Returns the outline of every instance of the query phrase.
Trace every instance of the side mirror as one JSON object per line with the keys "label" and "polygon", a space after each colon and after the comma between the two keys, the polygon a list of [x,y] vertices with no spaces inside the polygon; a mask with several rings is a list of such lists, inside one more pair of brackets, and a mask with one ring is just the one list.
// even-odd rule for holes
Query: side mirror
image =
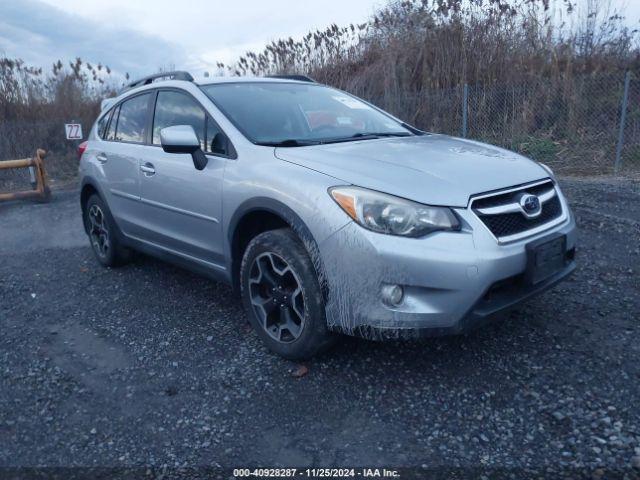
{"label": "side mirror", "polygon": [[201,148],[198,138],[192,126],[188,125],[179,125],[164,128],[160,132],[161,144],[164,151],[168,153],[189,154],[192,156],[193,162],[196,169],[200,170],[204,169],[207,164],[208,160]]}

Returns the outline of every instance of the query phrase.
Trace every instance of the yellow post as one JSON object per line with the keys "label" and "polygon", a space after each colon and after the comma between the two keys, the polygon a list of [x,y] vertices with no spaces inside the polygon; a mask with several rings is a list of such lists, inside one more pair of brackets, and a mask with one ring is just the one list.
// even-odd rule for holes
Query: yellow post
{"label": "yellow post", "polygon": [[37,149],[34,158],[30,159],[11,160],[5,161],[0,161],[0,170],[5,169],[25,168],[34,167],[36,172],[36,177],[37,185],[35,190],[31,190],[8,193],[0,193],[0,201],[5,200],[11,200],[31,198],[37,198],[45,202],[50,201],[51,193],[48,184],[44,162],[45,151],[41,149]]}

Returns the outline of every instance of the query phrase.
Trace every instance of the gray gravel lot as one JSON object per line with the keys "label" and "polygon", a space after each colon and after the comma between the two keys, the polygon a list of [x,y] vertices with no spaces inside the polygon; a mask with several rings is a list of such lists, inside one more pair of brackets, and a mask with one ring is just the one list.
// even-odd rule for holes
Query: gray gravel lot
{"label": "gray gravel lot", "polygon": [[465,336],[429,339],[418,343],[376,343],[344,337],[332,351],[308,363],[309,373],[298,379],[292,374],[299,366],[268,353],[248,327],[241,306],[229,288],[141,255],[127,267],[115,270],[102,269],[94,259],[81,226],[76,192],[57,192],[52,204],[19,203],[0,205],[0,467],[45,466],[151,467],[154,472],[168,468],[177,475],[181,467],[306,466],[411,466],[416,477],[439,468],[496,468],[520,478],[528,471],[546,477],[569,475],[591,478],[640,477],[640,184],[623,180],[563,180],[562,185],[574,207],[580,228],[579,269],[569,280],[518,309],[506,319]]}

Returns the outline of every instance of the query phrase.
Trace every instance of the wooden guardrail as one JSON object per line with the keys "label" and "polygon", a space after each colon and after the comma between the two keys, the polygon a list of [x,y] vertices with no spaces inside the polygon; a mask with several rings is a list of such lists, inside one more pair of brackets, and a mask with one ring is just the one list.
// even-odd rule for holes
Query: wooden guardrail
{"label": "wooden guardrail", "polygon": [[35,188],[31,190],[20,191],[7,193],[0,192],[0,201],[5,200],[11,200],[33,198],[46,202],[50,200],[51,194],[44,165],[44,157],[47,153],[41,149],[37,149],[34,158],[28,159],[0,161],[0,170],[10,169],[27,168],[31,169],[32,177],[35,177]]}

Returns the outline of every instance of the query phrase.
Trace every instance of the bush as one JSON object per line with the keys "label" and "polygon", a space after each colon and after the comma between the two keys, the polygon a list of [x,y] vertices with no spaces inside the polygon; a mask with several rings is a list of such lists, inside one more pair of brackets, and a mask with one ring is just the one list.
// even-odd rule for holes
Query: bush
{"label": "bush", "polygon": [[[548,0],[407,0],[390,2],[365,23],[312,31],[299,40],[291,38],[273,41],[261,52],[248,52],[231,65],[218,64],[218,74],[243,75],[263,75],[279,73],[306,73],[320,81],[352,92],[427,130],[460,135],[462,118],[462,85],[469,84],[469,136],[517,149],[536,158],[572,163],[577,159],[582,166],[612,165],[612,147],[615,143],[623,76],[626,70],[638,72],[640,65],[635,33],[624,27],[621,16],[607,8],[605,2],[588,2],[589,11],[580,17],[569,0],[565,0],[563,12],[551,12]],[[89,64],[78,58],[65,66],[59,60],[48,73],[19,61],[0,57],[0,159],[30,155],[37,146],[70,158],[74,146],[63,139],[62,125],[71,120],[82,122],[86,132],[98,113],[100,99],[114,94],[116,82],[107,66]],[[640,118],[635,107],[640,97],[640,88],[631,92],[629,137],[640,137]]]}
{"label": "bush", "polygon": [[559,151],[559,145],[550,139],[548,138],[531,137],[514,142],[516,150],[530,157],[542,162],[552,162],[557,159],[557,155]]}

